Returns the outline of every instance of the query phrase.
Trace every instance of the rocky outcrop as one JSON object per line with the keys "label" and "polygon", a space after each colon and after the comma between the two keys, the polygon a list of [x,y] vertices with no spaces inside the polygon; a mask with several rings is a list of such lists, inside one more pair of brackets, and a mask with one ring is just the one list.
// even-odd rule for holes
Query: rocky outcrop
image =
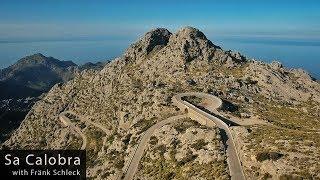
{"label": "rocky outcrop", "polygon": [[256,81],[261,88],[260,89],[262,94],[268,97],[277,98],[292,103],[306,102],[310,99],[320,103],[320,95],[319,83],[313,80],[309,74],[304,71],[300,69],[288,69],[284,67],[281,63],[277,62],[272,62],[271,64],[267,64],[260,62],[253,61],[246,70],[247,74],[245,74],[253,80],[251,81]]}
{"label": "rocky outcrop", "polygon": [[127,50],[124,56],[132,59],[136,59],[141,57],[145,57],[153,51],[157,51],[161,49],[162,47],[166,46],[168,42],[170,37],[172,34],[167,29],[161,28],[157,28],[148,32],[137,42],[131,45]]}

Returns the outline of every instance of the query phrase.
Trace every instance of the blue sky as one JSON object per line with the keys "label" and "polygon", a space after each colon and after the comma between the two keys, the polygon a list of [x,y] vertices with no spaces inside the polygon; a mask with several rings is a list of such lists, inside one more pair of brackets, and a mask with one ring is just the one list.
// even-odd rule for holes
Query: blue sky
{"label": "blue sky", "polygon": [[121,55],[126,48],[143,34],[153,28],[164,27],[173,32],[184,26],[193,26],[204,32],[213,43],[227,49],[238,51],[249,57],[256,58],[269,62],[273,60],[279,60],[289,67],[303,67],[320,79],[320,20],[320,0],[163,0],[159,1],[143,0],[41,0],[0,0],[0,68],[4,68],[15,62],[22,57],[39,52],[63,60],[72,60],[78,64],[82,64],[89,61],[109,60]]}
{"label": "blue sky", "polygon": [[207,34],[215,36],[254,36],[290,38],[301,38],[320,39],[320,0],[274,0],[263,1],[255,0],[228,0],[224,1],[220,0],[196,1],[186,0],[138,1],[120,1],[78,0],[1,0],[0,11],[0,41],[63,39],[92,38],[132,38],[152,28],[159,27],[165,27],[173,31],[184,26],[193,26],[198,28]]}

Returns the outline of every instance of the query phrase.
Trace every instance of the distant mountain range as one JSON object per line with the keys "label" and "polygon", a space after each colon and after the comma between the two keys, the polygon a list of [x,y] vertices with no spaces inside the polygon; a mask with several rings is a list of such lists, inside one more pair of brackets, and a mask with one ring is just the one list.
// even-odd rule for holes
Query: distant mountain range
{"label": "distant mountain range", "polygon": [[103,62],[93,63],[89,62],[81,66],[79,66],[71,61],[61,61],[52,57],[47,57],[42,54],[38,53],[33,55],[27,56],[21,59],[16,63],[12,65],[7,68],[0,70],[0,88],[1,90],[0,99],[19,98],[24,98],[30,96],[37,96],[44,92],[48,91],[54,84],[67,81],[73,78],[75,72],[87,69],[102,69],[104,64]]}
{"label": "distant mountain range", "polygon": [[103,69],[103,68],[108,62],[108,61],[106,62],[98,62],[96,63],[88,62],[80,66],[79,65],[79,69],[82,70],[80,71],[88,69],[99,70]]}
{"label": "distant mountain range", "polygon": [[22,98],[28,96],[37,96],[51,88],[54,84],[71,79],[73,77],[74,71],[77,65],[71,61],[60,61],[52,57],[47,57],[41,54],[33,54],[35,55],[28,56],[21,59],[16,63],[0,71],[0,85],[2,90],[0,97],[1,99],[14,98]]}
{"label": "distant mountain range", "polygon": [[17,127],[23,119],[34,103],[38,100],[38,96],[50,90],[52,86],[56,84],[56,83],[65,82],[73,78],[76,72],[88,69],[93,69],[97,70],[102,69],[105,63],[101,62],[95,63],[90,62],[83,65],[79,66],[71,61],[61,61],[52,57],[47,57],[42,54],[38,53],[23,58],[19,60],[14,64],[6,68],[0,70],[0,133],[0,142],[3,137],[6,134]]}

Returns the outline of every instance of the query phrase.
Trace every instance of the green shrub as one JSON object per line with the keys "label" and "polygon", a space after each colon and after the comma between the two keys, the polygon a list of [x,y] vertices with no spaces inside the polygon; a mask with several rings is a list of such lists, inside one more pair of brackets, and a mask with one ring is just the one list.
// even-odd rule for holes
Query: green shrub
{"label": "green shrub", "polygon": [[126,135],[125,137],[122,141],[125,145],[126,146],[129,144],[131,136],[133,135],[131,134]]}
{"label": "green shrub", "polygon": [[197,105],[201,103],[202,102],[202,98],[200,98],[196,96],[185,96],[181,98],[183,99],[182,100],[186,101],[192,104]]}
{"label": "green shrub", "polygon": [[284,155],[276,152],[261,152],[257,154],[256,157],[257,161],[261,162],[267,160],[274,160],[274,161],[279,159]]}
{"label": "green shrub", "polygon": [[280,158],[284,155],[276,152],[269,152],[270,159],[275,160],[281,159]]}
{"label": "green shrub", "polygon": [[162,144],[163,145],[159,145],[159,146],[154,149],[159,152],[162,157],[166,151],[166,146]]}
{"label": "green shrub", "polygon": [[117,169],[122,169],[124,165],[124,162],[126,162],[122,159],[117,158],[114,164]]}
{"label": "green shrub", "polygon": [[189,150],[185,157],[181,159],[178,163],[179,166],[182,166],[188,163],[189,162],[191,162],[195,160],[198,156],[199,155],[195,155],[192,153],[193,152]]}
{"label": "green shrub", "polygon": [[199,150],[204,148],[204,145],[205,147],[208,143],[209,142],[205,142],[204,139],[200,139],[198,140],[193,144],[190,146],[196,150]]}
{"label": "green shrub", "polygon": [[158,138],[155,136],[151,136],[150,139],[150,144],[152,145],[156,145],[158,142]]}
{"label": "green shrub", "polygon": [[262,179],[266,180],[272,178],[272,175],[268,174],[270,173],[265,173],[262,178]]}

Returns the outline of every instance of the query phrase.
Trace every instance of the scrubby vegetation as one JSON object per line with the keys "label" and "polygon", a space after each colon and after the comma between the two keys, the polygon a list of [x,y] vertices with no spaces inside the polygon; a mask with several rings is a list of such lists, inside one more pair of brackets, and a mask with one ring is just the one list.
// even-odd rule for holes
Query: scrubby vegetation
{"label": "scrubby vegetation", "polygon": [[89,158],[87,158],[87,166],[91,167],[95,165],[98,161],[97,162],[98,153],[101,149],[103,147],[103,143],[102,138],[106,135],[100,130],[93,126],[88,126],[88,127],[85,132],[86,132],[85,134],[87,138],[88,143],[86,148],[87,150],[87,157],[91,157]]}
{"label": "scrubby vegetation", "polygon": [[148,129],[153,125],[156,123],[153,121],[155,118],[150,119],[152,120],[147,120],[143,119],[138,122],[134,125],[135,128],[139,128],[140,129],[139,134],[146,131]]}
{"label": "scrubby vegetation", "polygon": [[191,103],[192,104],[197,105],[201,103],[202,102],[202,98],[200,98],[196,96],[185,96],[181,98],[183,100]]}
{"label": "scrubby vegetation", "polygon": [[[226,159],[222,157],[215,159],[214,157],[218,154],[225,153],[218,148],[216,149],[205,148],[206,145],[210,144],[210,147],[215,146],[221,146],[218,134],[215,129],[209,129],[202,126],[195,121],[194,121],[187,118],[182,121],[177,122],[164,128],[159,129],[150,139],[149,143],[150,145],[141,161],[138,174],[148,179],[189,179],[189,177],[194,177],[208,179],[213,179],[217,178],[222,179],[228,179],[230,178],[227,172],[227,166]],[[205,160],[198,153],[203,150],[216,153],[216,154],[211,154],[209,158]],[[192,142],[187,142],[184,136],[188,137],[190,136],[194,136],[195,140],[189,140]],[[164,139],[168,138],[170,135],[170,144],[163,144]],[[210,138],[200,138],[208,136],[210,131]],[[171,133],[176,133],[174,132],[180,133],[172,136]],[[183,156],[181,158],[180,156],[182,152]],[[166,128],[170,127],[170,129]]]}
{"label": "scrubby vegetation", "polygon": [[[285,169],[279,173],[284,173],[279,179],[294,179],[315,177],[319,173],[320,165],[318,159],[320,159],[320,135],[319,130],[320,124],[319,117],[318,104],[310,100],[306,102],[294,105],[294,104],[283,103],[269,100],[258,95],[258,99],[254,101],[256,103],[255,108],[260,117],[268,122],[270,124],[268,125],[251,126],[249,134],[246,138],[247,145],[245,146],[252,152],[256,152],[256,159],[258,162],[262,162],[266,160],[277,160],[290,166],[295,167],[291,172],[290,176],[286,174]],[[258,169],[253,171],[259,171]]]}
{"label": "scrubby vegetation", "polygon": [[283,156],[283,154],[275,152],[261,152],[257,153],[256,157],[257,161],[261,162],[267,160],[277,160]]}
{"label": "scrubby vegetation", "polygon": [[197,143],[192,144],[191,147],[197,150],[204,149],[204,145],[205,147],[208,143],[203,140],[205,139],[200,139],[195,142]]}

